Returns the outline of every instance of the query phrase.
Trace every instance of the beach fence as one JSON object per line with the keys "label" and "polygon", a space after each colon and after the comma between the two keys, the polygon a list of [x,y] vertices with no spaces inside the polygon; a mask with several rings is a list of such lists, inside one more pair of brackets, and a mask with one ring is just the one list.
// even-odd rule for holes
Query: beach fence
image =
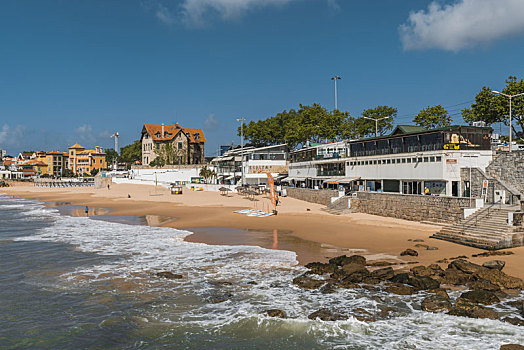
{"label": "beach fence", "polygon": [[94,179],[88,178],[90,179],[78,179],[64,180],[52,179],[54,180],[48,179],[37,179],[33,182],[35,187],[48,187],[52,188],[55,187],[59,188],[72,187],[94,187]]}

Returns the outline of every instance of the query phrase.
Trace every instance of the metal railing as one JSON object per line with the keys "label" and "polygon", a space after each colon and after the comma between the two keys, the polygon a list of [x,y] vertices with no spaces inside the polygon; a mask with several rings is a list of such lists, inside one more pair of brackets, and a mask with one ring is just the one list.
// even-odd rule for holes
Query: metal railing
{"label": "metal railing", "polygon": [[[494,207],[498,204],[499,204],[499,209],[501,209],[501,203],[492,203],[486,208],[482,209],[479,213],[475,214],[473,214],[474,216],[462,223],[462,233],[465,233],[466,227],[467,225],[467,228],[477,227],[478,225],[479,219],[482,215],[484,220],[490,217],[494,211]],[[474,220],[474,225],[473,223]]]}

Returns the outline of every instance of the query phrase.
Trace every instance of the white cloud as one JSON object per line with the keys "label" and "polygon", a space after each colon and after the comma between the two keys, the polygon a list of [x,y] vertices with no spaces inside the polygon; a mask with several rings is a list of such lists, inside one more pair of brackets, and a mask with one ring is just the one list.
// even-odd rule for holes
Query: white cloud
{"label": "white cloud", "polygon": [[204,128],[205,126],[206,130],[215,129],[219,126],[219,123],[217,119],[216,121],[215,114],[209,114],[209,115],[204,122]]}
{"label": "white cloud", "polygon": [[295,0],[184,0],[181,5],[183,18],[186,24],[200,26],[204,25],[208,16],[213,16],[218,15],[221,19],[226,20],[232,19],[240,17],[246,13],[255,9],[271,5],[283,5]]}
{"label": "white cloud", "polygon": [[458,0],[454,4],[446,5],[441,5],[436,2],[432,2],[426,11],[422,10],[410,13],[407,23],[400,26],[399,31],[404,50],[421,50],[435,48],[451,51],[455,51],[494,41],[507,36],[524,35],[524,0]]}
{"label": "white cloud", "polygon": [[4,124],[0,130],[0,149],[2,145],[7,145],[11,145],[9,146],[19,145],[21,140],[25,140],[24,133],[26,128],[22,125],[18,125],[14,128],[8,125],[9,124]]}
{"label": "white cloud", "polygon": [[157,18],[158,19],[162,22],[169,25],[175,23],[175,17],[169,9],[163,5],[159,3],[158,2],[157,7],[155,14]]}

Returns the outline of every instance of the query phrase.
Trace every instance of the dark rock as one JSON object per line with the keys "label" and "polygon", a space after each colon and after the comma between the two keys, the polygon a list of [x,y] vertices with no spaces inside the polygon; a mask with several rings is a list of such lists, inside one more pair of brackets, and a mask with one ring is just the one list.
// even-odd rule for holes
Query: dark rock
{"label": "dark rock", "polygon": [[439,250],[439,248],[437,247],[432,246],[428,246],[427,248],[426,246],[426,250]]}
{"label": "dark rock", "polygon": [[473,274],[485,269],[485,268],[479,265],[470,262],[463,259],[459,259],[452,262],[448,265],[448,269],[453,269],[461,271],[468,274]]}
{"label": "dark rock", "polygon": [[309,269],[310,269],[310,273],[321,275],[325,273],[333,273],[338,269],[337,265],[333,264],[329,264],[317,262],[313,262],[306,265],[304,266]]}
{"label": "dark rock", "polygon": [[416,289],[412,287],[404,285],[405,284],[394,284],[386,287],[385,291],[391,293],[399,295],[410,295],[416,292]]}
{"label": "dark rock", "polygon": [[442,276],[438,278],[440,282],[440,283],[444,284],[455,285],[466,285],[466,284],[475,280],[475,276],[463,272],[459,270],[451,269],[447,269],[449,270],[444,271],[443,276]]}
{"label": "dark rock", "polygon": [[378,278],[368,277],[364,277],[361,283],[368,285],[375,285],[380,283],[384,280],[376,279]]}
{"label": "dark rock", "polygon": [[266,310],[266,314],[270,317],[282,318],[286,318],[286,313],[279,309],[269,309],[271,310]]}
{"label": "dark rock", "polygon": [[487,251],[489,252],[485,252],[477,254],[473,254],[472,257],[484,257],[495,256],[510,255],[515,254],[511,251]]}
{"label": "dark rock", "polygon": [[491,260],[483,263],[482,266],[491,269],[495,269],[500,271],[504,268],[505,264],[505,261],[497,260]]}
{"label": "dark rock", "polygon": [[502,321],[509,323],[513,325],[520,326],[524,326],[524,320],[521,319],[517,317],[505,317],[507,318],[503,318]]}
{"label": "dark rock", "polygon": [[352,263],[363,265],[367,264],[366,263],[366,258],[362,256],[358,255],[354,255],[350,256],[343,255],[341,256],[335,257],[330,259],[329,262],[331,264],[342,266]]}
{"label": "dark rock", "polygon": [[462,259],[460,260],[468,259],[468,257],[463,255],[461,256],[453,257],[449,258],[449,260],[453,260]]}
{"label": "dark rock", "polygon": [[369,272],[363,264],[352,263],[348,263],[350,264],[343,265],[341,269],[343,272],[349,275],[355,272],[362,271],[364,271]]}
{"label": "dark rock", "polygon": [[422,239],[414,239],[413,242],[424,242],[424,240]]}
{"label": "dark rock", "polygon": [[251,285],[255,285],[259,284],[255,281],[250,281],[248,282],[247,283],[247,284]]}
{"label": "dark rock", "polygon": [[410,271],[416,276],[425,276],[432,277],[441,276],[445,273],[444,272],[440,267],[439,265],[433,264],[434,265],[426,266],[417,266],[413,267]]}
{"label": "dark rock", "polygon": [[424,299],[421,304],[421,307],[423,311],[432,312],[443,312],[448,311],[452,309],[452,305],[449,299],[442,296],[437,295],[433,295]]}
{"label": "dark rock", "polygon": [[363,278],[364,278],[370,275],[369,271],[368,271],[364,265],[353,263],[349,263],[336,271],[331,275],[333,279],[334,278],[340,280],[345,280],[347,279],[353,282],[361,282]]}
{"label": "dark rock", "polygon": [[358,270],[353,272],[345,277],[343,279],[344,282],[354,283],[358,283],[363,282],[363,280],[369,277],[370,277],[370,272],[366,269],[361,269],[363,270]]}
{"label": "dark rock", "polygon": [[498,319],[499,317],[498,313],[493,310],[471,302],[467,300],[459,298],[456,303],[454,308],[448,312],[448,314],[456,316],[468,317],[473,318],[481,318]]}
{"label": "dark rock", "polygon": [[421,290],[435,289],[440,287],[440,282],[427,276],[416,276],[414,277],[410,277],[407,283],[409,285]]}
{"label": "dark rock", "polygon": [[361,288],[359,284],[352,282],[341,280],[337,285],[338,287],[346,289],[354,289]]}
{"label": "dark rock", "polygon": [[314,312],[308,316],[309,319],[314,320],[319,319],[323,321],[332,321],[343,320],[347,320],[348,318],[347,316],[341,313],[335,311],[331,311],[328,309],[323,308],[315,312]]}
{"label": "dark rock", "polygon": [[438,296],[440,296],[444,298],[449,299],[449,296],[446,290],[442,288],[435,288],[437,289],[432,289],[427,291],[428,293],[432,293]]}
{"label": "dark rock", "polygon": [[370,277],[381,281],[387,280],[393,277],[395,273],[392,267],[385,267],[387,268],[383,268],[372,271]]}
{"label": "dark rock", "polygon": [[445,258],[443,259],[435,261],[438,263],[448,263],[448,259]]}
{"label": "dark rock", "polygon": [[479,303],[487,305],[489,305],[500,302],[500,300],[493,292],[485,290],[473,290],[461,294],[461,296],[457,299],[464,299],[474,303]]}
{"label": "dark rock", "polygon": [[183,275],[174,273],[169,271],[164,271],[156,273],[156,276],[159,277],[170,279],[182,279],[183,277]]}
{"label": "dark rock", "polygon": [[208,298],[208,301],[212,303],[220,303],[224,302],[228,300],[233,296],[231,293],[227,292],[226,293],[222,293],[213,295]]}
{"label": "dark rock", "polygon": [[517,344],[504,344],[506,345],[501,345],[500,350],[524,350],[524,346]]}
{"label": "dark rock", "polygon": [[423,248],[427,250],[427,249],[429,246],[425,244],[416,244],[415,247],[418,248]]}
{"label": "dark rock", "polygon": [[331,294],[335,292],[336,291],[336,287],[332,284],[330,283],[326,283],[325,285],[320,288],[320,292],[324,294]]}
{"label": "dark rock", "polygon": [[379,310],[378,316],[381,318],[385,318],[389,317],[391,313],[396,311],[396,309],[388,306],[379,306],[380,312]]}
{"label": "dark rock", "polygon": [[407,284],[411,276],[407,273],[399,273],[390,278],[390,280],[391,282],[396,283]]}
{"label": "dark rock", "polygon": [[326,282],[321,280],[316,280],[306,276],[299,276],[293,279],[293,284],[294,284],[303,289],[316,289],[323,285]]}
{"label": "dark rock", "polygon": [[488,281],[484,280],[476,280],[478,281],[474,281],[467,284],[467,287],[473,290],[483,290],[495,292],[496,291],[500,291],[500,286],[494,284]]}
{"label": "dark rock", "polygon": [[508,275],[501,271],[495,269],[491,269],[483,268],[484,269],[479,271],[474,275],[479,279],[483,279],[488,281],[501,287],[509,289],[523,289],[524,285],[523,281],[519,278]]}
{"label": "dark rock", "polygon": [[418,256],[418,252],[412,249],[409,249],[409,248],[404,251],[400,253],[400,256]]}
{"label": "dark rock", "polygon": [[366,310],[362,308],[357,308],[352,310],[351,310],[350,314],[355,318],[360,321],[363,322],[375,322],[376,320],[375,316]]}

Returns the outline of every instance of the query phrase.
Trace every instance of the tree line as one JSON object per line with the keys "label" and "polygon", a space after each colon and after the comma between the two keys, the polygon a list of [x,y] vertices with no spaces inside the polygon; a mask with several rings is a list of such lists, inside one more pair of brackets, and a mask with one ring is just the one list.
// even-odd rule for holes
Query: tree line
{"label": "tree line", "polygon": [[[243,126],[243,133],[247,141],[255,146],[272,145],[286,143],[293,147],[311,142],[334,142],[346,139],[357,139],[374,136],[376,131],[380,136],[392,131],[398,111],[395,107],[383,105],[364,110],[359,117],[353,117],[349,113],[336,110],[330,111],[319,104],[315,103],[310,106],[301,105],[296,109],[285,110],[271,117],[256,121],[251,121]],[[475,103],[462,111],[463,120],[469,124],[478,121],[484,121],[488,126],[501,122],[508,124],[509,106],[509,99],[501,95],[495,95],[490,87],[483,87],[475,98]],[[429,129],[450,126],[452,122],[452,115],[441,105],[424,107],[411,121],[416,125]],[[501,92],[505,94],[512,95],[524,92],[524,81],[511,75],[506,81],[506,86]],[[518,126],[523,130],[524,122],[524,96],[513,100],[513,115]],[[516,135],[524,136],[521,132],[514,129]],[[374,119],[379,119],[376,127]],[[239,137],[242,129],[238,127]]]}

